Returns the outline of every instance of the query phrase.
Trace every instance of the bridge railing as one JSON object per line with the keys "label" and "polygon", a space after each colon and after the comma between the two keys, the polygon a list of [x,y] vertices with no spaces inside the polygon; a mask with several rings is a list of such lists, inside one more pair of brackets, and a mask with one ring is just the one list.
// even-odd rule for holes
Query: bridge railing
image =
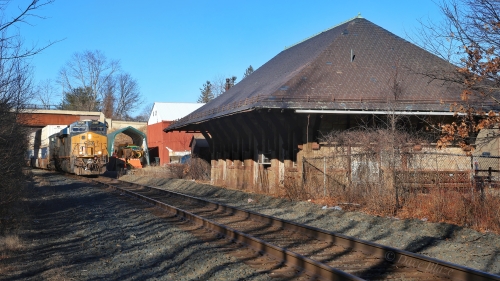
{"label": "bridge railing", "polygon": [[26,104],[25,107],[25,109],[33,109],[50,110],[56,110],[58,109],[58,105],[49,105],[31,104]]}

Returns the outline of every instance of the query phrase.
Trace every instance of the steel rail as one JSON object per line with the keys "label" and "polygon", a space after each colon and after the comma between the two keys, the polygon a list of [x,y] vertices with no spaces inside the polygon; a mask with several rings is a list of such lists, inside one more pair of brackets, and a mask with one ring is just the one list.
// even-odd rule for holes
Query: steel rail
{"label": "steel rail", "polygon": [[[221,211],[229,211],[235,215],[239,215],[251,220],[258,221],[270,226],[274,226],[303,234],[315,239],[332,243],[383,259],[392,263],[415,268],[420,271],[432,273],[453,280],[476,280],[480,281],[493,280],[500,281],[500,276],[495,275],[444,261],[413,253],[403,250],[363,240],[337,233],[277,218],[251,211],[238,208],[180,193],[124,181],[116,180],[119,183],[138,188],[146,188],[149,190],[156,190],[163,193],[168,193],[186,198],[195,202],[209,204],[216,210]],[[288,258],[282,254],[277,253],[270,250],[270,254],[288,262],[290,259],[290,264],[303,268],[320,276],[322,270],[316,269],[308,269],[309,263],[314,264],[318,263],[325,267],[330,268],[336,272],[340,271],[331,267],[302,256],[292,252],[292,256],[300,256],[306,260],[299,260],[296,258]],[[225,232],[229,231],[227,235],[233,235],[247,237],[247,235],[235,230],[222,230],[227,228],[214,222],[210,222],[217,226],[214,230],[226,235]],[[119,189],[138,198],[147,198],[147,197],[125,189],[120,188]],[[260,250],[258,244],[253,245],[246,239],[252,239],[261,240],[256,238],[245,238],[245,244],[249,244],[253,248]],[[347,275],[357,279],[346,279],[343,276],[340,280],[364,280],[349,274]],[[153,199],[146,199],[154,204],[165,204]],[[106,183],[96,180],[94,182],[107,185],[111,187],[112,183]],[[328,277],[319,277],[331,280],[336,280],[332,275]],[[270,249],[280,248],[271,244],[267,244]],[[201,218],[196,215],[189,213],[194,218]],[[179,210],[172,206],[168,205],[173,210]],[[216,229],[220,226],[223,227],[220,231]],[[229,234],[233,231],[239,234]],[[114,186],[111,188],[118,188]]]}
{"label": "steel rail", "polygon": [[349,280],[362,281],[363,279],[339,270],[296,253],[274,245],[262,240],[226,226],[217,223],[189,212],[145,196],[129,190],[116,186],[111,183],[107,183],[96,180],[90,180],[97,184],[103,185],[156,206],[166,211],[184,219],[191,221],[206,228],[221,234],[231,240],[244,244],[260,253],[269,255],[279,260],[283,261],[287,264],[302,269],[313,278],[321,280]]}

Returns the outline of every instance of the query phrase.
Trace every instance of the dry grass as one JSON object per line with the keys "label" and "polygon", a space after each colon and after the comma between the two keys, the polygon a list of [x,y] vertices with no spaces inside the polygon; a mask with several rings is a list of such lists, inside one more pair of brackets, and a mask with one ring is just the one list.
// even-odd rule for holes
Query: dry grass
{"label": "dry grass", "polygon": [[190,179],[202,181],[208,181],[210,178],[210,164],[204,160],[199,158],[192,158],[185,164],[174,163],[163,166],[158,166],[154,165],[140,169],[132,170],[132,173],[137,176],[146,176],[158,178]]}
{"label": "dry grass", "polygon": [[0,238],[0,253],[5,252],[15,251],[22,250],[24,247],[21,240],[18,236],[14,235],[9,235],[1,237]]}
{"label": "dry grass", "polygon": [[402,218],[413,218],[428,219],[429,221],[450,223],[466,227],[469,227],[479,231],[500,233],[500,197],[487,191],[483,196],[479,191],[472,190],[468,191],[448,190],[443,189],[439,190],[432,190],[427,194],[419,194],[409,199],[399,213]]}
{"label": "dry grass", "polygon": [[130,173],[137,176],[145,176],[157,178],[168,178],[181,179],[184,177],[184,173],[185,165],[181,164],[168,164],[164,166],[157,166],[153,165],[140,169],[136,169],[130,170]]}
{"label": "dry grass", "polygon": [[282,193],[284,198],[285,197],[291,200],[307,200],[314,197],[306,190],[303,185],[299,184],[295,178],[291,177],[285,177],[284,186],[284,188],[282,188],[280,193]]}
{"label": "dry grass", "polygon": [[148,176],[156,178],[171,178],[169,168],[166,166],[162,166],[150,165],[152,166],[148,166],[141,169],[135,169],[130,171],[135,175],[140,176]]}
{"label": "dry grass", "polygon": [[426,192],[418,191],[399,193],[399,206],[396,205],[395,191],[386,187],[371,186],[367,184],[363,186],[348,186],[343,189],[329,192],[327,197],[319,196],[315,197],[306,191],[312,189],[307,186],[301,189],[294,186],[288,186],[287,190],[302,191],[294,195],[295,199],[309,198],[313,202],[321,205],[338,206],[345,210],[357,210],[368,214],[392,217],[396,216],[402,219],[420,219],[432,222],[443,222],[471,228],[483,232],[492,232],[500,234],[500,196],[497,189],[488,189],[483,193],[473,189],[432,189]]}

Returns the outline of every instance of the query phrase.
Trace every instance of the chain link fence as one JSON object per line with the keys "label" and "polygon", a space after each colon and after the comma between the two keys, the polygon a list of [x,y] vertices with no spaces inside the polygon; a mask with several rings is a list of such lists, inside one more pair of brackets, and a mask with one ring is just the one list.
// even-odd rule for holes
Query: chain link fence
{"label": "chain link fence", "polygon": [[498,187],[500,182],[500,156],[473,156],[454,154],[447,154],[427,152],[419,153],[400,153],[396,151],[391,152],[373,153],[339,154],[327,157],[303,158],[303,180],[309,194],[316,197],[327,197],[354,187],[365,190],[370,189],[396,189],[406,192],[420,191],[424,192],[436,188],[450,188],[455,189],[492,187]]}

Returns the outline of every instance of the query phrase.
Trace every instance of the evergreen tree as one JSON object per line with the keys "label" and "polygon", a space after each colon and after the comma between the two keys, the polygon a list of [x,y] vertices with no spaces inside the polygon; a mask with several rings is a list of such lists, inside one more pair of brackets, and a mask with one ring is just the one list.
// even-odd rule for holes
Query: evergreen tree
{"label": "evergreen tree", "polygon": [[198,99],[198,103],[207,103],[213,99],[214,99],[214,96],[212,90],[212,86],[210,81],[207,81],[203,86],[203,88],[200,88],[201,93],[199,98]]}
{"label": "evergreen tree", "polygon": [[95,95],[92,94],[92,89],[89,87],[78,87],[68,92],[64,92],[62,101],[58,109],[67,110],[72,110],[99,111],[100,100],[95,100]]}
{"label": "evergreen tree", "polygon": [[254,72],[254,70],[252,66],[250,65],[246,70],[244,74],[244,75],[243,79],[250,75],[250,74]]}

